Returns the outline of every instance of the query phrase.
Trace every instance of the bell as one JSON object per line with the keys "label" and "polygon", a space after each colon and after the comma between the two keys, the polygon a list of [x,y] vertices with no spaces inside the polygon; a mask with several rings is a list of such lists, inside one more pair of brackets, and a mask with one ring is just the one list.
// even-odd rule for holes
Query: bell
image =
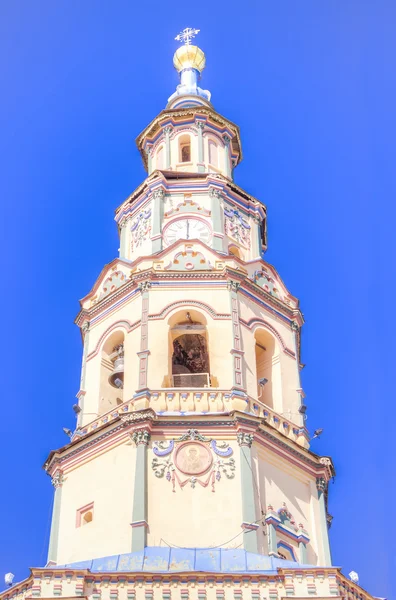
{"label": "bell", "polygon": [[124,356],[118,356],[114,362],[113,372],[110,375],[108,380],[110,384],[114,387],[121,389],[123,388],[124,374]]}

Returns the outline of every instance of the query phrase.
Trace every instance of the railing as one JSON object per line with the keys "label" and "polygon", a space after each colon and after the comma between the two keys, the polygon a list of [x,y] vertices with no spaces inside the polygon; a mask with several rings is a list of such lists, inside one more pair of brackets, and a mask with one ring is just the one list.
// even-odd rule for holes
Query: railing
{"label": "railing", "polygon": [[186,373],[182,374],[176,374],[172,375],[173,388],[181,388],[179,387],[188,388],[206,388],[210,387],[210,382],[209,373]]}
{"label": "railing", "polygon": [[149,391],[141,396],[125,402],[115,409],[99,417],[79,430],[77,435],[85,435],[114,420],[127,413],[148,408],[152,409],[157,413],[167,413],[171,412],[182,413],[226,413],[236,410],[257,416],[283,436],[294,441],[305,448],[309,447],[308,435],[305,427],[300,426],[281,416],[269,407],[250,397],[244,398],[238,395],[234,395],[230,390],[222,390],[210,388],[182,389],[176,387]]}

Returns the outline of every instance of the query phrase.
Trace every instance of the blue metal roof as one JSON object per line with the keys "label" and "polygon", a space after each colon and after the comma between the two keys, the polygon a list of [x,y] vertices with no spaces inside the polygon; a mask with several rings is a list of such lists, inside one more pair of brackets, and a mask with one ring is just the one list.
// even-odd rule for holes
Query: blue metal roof
{"label": "blue metal roof", "polygon": [[202,548],[181,548],[159,547],[147,547],[141,551],[117,555],[62,565],[57,565],[50,568],[88,569],[94,572],[144,572],[148,573],[189,572],[239,573],[277,574],[277,568],[312,568],[312,565],[306,565],[273,557],[248,552],[242,549]]}

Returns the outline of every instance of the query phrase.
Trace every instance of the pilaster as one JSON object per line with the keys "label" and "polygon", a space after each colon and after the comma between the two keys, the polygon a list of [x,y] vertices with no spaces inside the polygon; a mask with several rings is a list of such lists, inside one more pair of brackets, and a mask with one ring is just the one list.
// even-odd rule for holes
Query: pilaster
{"label": "pilaster", "polygon": [[128,233],[129,219],[124,219],[121,224],[120,229],[121,227],[120,234],[120,246],[119,255],[121,259],[128,259],[128,245],[127,247],[128,242],[127,237],[128,239]]}
{"label": "pilaster", "polygon": [[229,136],[224,134],[223,139],[225,144],[224,149],[225,147],[225,168],[226,176],[230,179],[232,179],[231,165],[231,161],[230,144],[231,140]]}
{"label": "pilaster", "polygon": [[150,353],[148,347],[148,324],[149,302],[149,289],[152,284],[148,281],[143,281],[138,284],[142,296],[141,329],[140,351],[137,353],[139,357],[139,368],[138,391],[147,390],[147,377],[148,357]]}
{"label": "pilaster", "polygon": [[135,478],[132,518],[132,535],[131,552],[142,551],[147,544],[147,529],[148,525],[147,520],[147,460],[148,445],[150,440],[150,432],[149,428],[135,430],[131,435],[131,440],[136,444],[136,455]]}
{"label": "pilaster", "polygon": [[223,218],[222,209],[222,198],[220,190],[216,188],[212,187],[209,192],[211,201],[211,212],[213,232],[213,238],[212,245],[213,249],[224,252],[223,242],[224,238]]}
{"label": "pilaster", "polygon": [[233,388],[245,392],[243,377],[242,363],[243,359],[242,341],[240,328],[239,313],[239,303],[237,293],[240,285],[237,281],[229,280],[227,284],[230,295],[231,315],[232,319],[233,337],[233,345],[231,352],[233,359]]}
{"label": "pilaster", "polygon": [[146,150],[147,156],[148,174],[149,176],[152,172],[152,146],[149,146]]}
{"label": "pilaster", "polygon": [[50,536],[48,554],[47,562],[57,564],[60,518],[61,505],[62,487],[64,480],[63,474],[59,469],[50,481],[54,487],[54,497],[52,515]]}
{"label": "pilaster", "polygon": [[327,489],[327,482],[324,477],[320,477],[316,479],[316,486],[319,504],[320,526],[320,534],[319,538],[322,542],[324,561],[324,566],[331,566],[332,564],[329,541],[327,521],[325,498],[325,494]]}
{"label": "pilaster", "polygon": [[243,546],[246,551],[255,553],[259,553],[257,537],[257,530],[259,526],[257,522],[255,500],[255,487],[254,476],[252,468],[252,461],[251,448],[253,441],[253,434],[241,431],[237,432],[237,439],[240,450],[241,489],[242,497],[242,510],[243,522],[241,525],[244,530],[243,539]]}
{"label": "pilaster", "polygon": [[170,138],[172,131],[172,127],[167,125],[164,129],[165,139],[165,166],[166,170],[170,170],[171,168],[171,149]]}
{"label": "pilaster", "polygon": [[83,351],[81,372],[80,385],[80,389],[77,395],[78,399],[78,403],[80,410],[77,420],[77,427],[81,426],[84,415],[84,398],[86,390],[86,362],[88,354],[89,341],[90,331],[90,324],[87,320],[82,325],[81,329],[83,336]]}
{"label": "pilaster", "polygon": [[198,162],[197,169],[198,167],[198,172],[203,172],[205,171],[204,160],[204,155],[203,134],[205,123],[202,121],[196,121],[196,125],[198,134]]}
{"label": "pilaster", "polygon": [[153,191],[152,198],[152,249],[153,253],[161,252],[162,248],[161,225],[163,218],[163,208],[164,202],[165,192],[161,187]]}

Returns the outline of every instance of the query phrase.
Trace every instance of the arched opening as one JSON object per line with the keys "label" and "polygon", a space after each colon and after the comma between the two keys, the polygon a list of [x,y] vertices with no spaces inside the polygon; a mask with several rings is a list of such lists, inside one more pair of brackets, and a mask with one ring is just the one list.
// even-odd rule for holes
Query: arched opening
{"label": "arched opening", "polygon": [[100,377],[100,387],[99,414],[102,414],[123,403],[124,365],[124,333],[121,331],[116,331],[108,337],[103,346],[101,354]]}
{"label": "arched opening", "polygon": [[210,364],[208,346],[208,337],[205,320],[201,314],[194,310],[188,311],[189,310],[175,314],[170,320],[170,373],[171,371],[170,383],[171,387],[199,388],[210,387]]}
{"label": "arched opening", "polygon": [[277,378],[274,372],[274,363],[276,359],[277,349],[274,337],[267,331],[263,329],[257,329],[255,333],[255,352],[256,366],[257,388],[258,399],[269,407],[274,408],[274,393],[276,389]]}
{"label": "arched opening", "polygon": [[234,245],[230,245],[228,248],[229,254],[232,255],[236,256],[237,258],[241,259],[243,258],[241,252],[240,248]]}
{"label": "arched opening", "polygon": [[165,146],[161,145],[158,150],[156,156],[156,169],[161,170],[164,168],[164,147]]}
{"label": "arched opening", "polygon": [[210,138],[208,142],[209,158],[209,164],[217,168],[218,166],[218,147],[215,141],[211,139]]}
{"label": "arched opening", "polygon": [[189,135],[182,135],[179,139],[179,161],[180,163],[191,162],[191,140]]}

